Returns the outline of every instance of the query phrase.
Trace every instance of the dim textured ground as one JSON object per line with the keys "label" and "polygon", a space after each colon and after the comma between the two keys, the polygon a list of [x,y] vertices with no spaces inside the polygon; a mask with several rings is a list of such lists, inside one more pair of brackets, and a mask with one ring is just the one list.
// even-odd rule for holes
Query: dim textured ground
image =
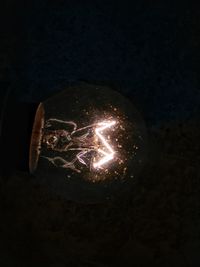
{"label": "dim textured ground", "polygon": [[150,129],[151,146],[150,150],[151,158],[133,189],[132,194],[112,202],[93,205],[78,204],[60,199],[59,197],[50,195],[45,188],[33,185],[29,176],[18,172],[10,178],[1,177],[0,184],[0,210],[1,214],[0,227],[1,234],[0,245],[0,266],[48,266],[52,267],[69,266],[96,266],[100,267],[113,266],[177,266],[192,267],[200,264],[200,175],[198,163],[200,159],[198,153],[200,149],[198,139],[199,129],[194,122],[188,122],[182,125],[170,124],[160,129]]}

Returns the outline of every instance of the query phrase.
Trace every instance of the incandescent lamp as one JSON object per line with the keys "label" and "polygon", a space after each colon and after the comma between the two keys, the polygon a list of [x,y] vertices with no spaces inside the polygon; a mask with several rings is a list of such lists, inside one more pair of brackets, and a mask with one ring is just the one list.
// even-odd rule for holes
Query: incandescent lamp
{"label": "incandescent lamp", "polygon": [[140,116],[133,106],[130,101],[117,92],[105,87],[85,84],[80,84],[82,85],[69,87],[56,95],[39,104],[36,113],[31,137],[29,159],[29,167],[30,171],[35,177],[36,181],[46,184],[53,190],[69,199],[90,202],[96,202],[106,199],[111,199],[121,191],[126,191],[134,181],[144,161],[145,151],[145,129],[144,124]]}

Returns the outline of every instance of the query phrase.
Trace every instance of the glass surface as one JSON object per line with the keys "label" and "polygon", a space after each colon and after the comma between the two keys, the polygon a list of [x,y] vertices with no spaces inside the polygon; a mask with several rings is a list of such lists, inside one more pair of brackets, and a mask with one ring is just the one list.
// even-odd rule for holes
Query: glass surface
{"label": "glass surface", "polygon": [[112,198],[121,192],[128,190],[131,184],[134,184],[136,178],[145,158],[146,142],[146,135],[143,121],[138,113],[130,102],[119,93],[105,87],[89,85],[85,84],[77,87],[70,87],[58,94],[48,99],[39,105],[36,115],[33,130],[30,151],[30,171],[36,176],[36,180],[46,184],[55,191],[68,199],[90,202],[96,202]]}

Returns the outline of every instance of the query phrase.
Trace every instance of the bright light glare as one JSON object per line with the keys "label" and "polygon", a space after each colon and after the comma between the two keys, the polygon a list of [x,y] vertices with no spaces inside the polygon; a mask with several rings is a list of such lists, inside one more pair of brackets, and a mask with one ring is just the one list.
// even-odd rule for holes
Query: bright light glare
{"label": "bright light glare", "polygon": [[112,147],[108,142],[104,136],[102,132],[116,124],[116,121],[104,121],[99,123],[98,123],[96,128],[95,131],[96,134],[104,147],[102,149],[100,148],[97,149],[97,152],[103,155],[103,158],[102,158],[98,161],[93,162],[93,167],[96,169],[100,168],[105,164],[112,160],[114,157],[115,152]]}

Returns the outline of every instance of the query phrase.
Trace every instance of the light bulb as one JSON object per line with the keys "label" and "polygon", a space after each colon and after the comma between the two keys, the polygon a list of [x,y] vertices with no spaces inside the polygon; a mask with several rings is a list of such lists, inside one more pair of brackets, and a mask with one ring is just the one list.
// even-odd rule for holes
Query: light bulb
{"label": "light bulb", "polygon": [[130,102],[120,94],[108,88],[85,84],[75,87],[71,87],[52,97],[40,104],[37,110],[31,138],[29,167],[31,172],[42,181],[49,185],[57,191],[68,198],[81,200],[86,197],[91,201],[101,199],[111,198],[114,191],[120,191],[125,184],[129,184],[131,180],[134,180],[144,158],[145,146],[145,134],[144,125],[141,118]]}

